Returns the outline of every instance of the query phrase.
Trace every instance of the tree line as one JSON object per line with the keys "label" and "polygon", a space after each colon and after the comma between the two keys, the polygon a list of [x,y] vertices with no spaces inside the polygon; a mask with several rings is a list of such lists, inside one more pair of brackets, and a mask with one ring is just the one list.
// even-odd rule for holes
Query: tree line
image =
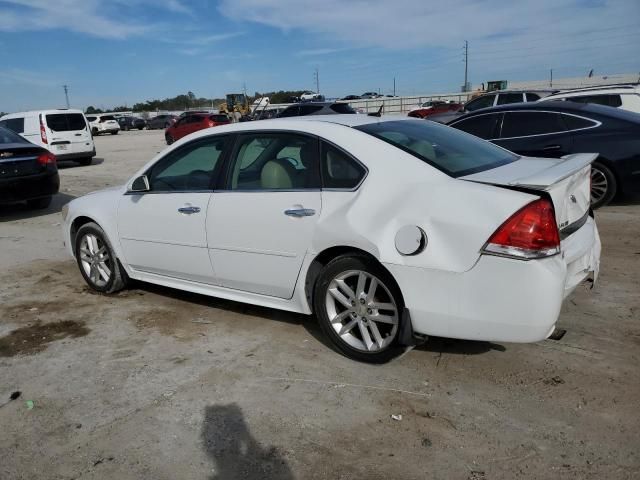
{"label": "tree line", "polygon": [[[135,103],[132,107],[124,105],[102,110],[93,106],[87,107],[85,113],[90,114],[98,114],[106,111],[111,112],[134,111],[134,112],[165,111],[171,111],[186,110],[190,108],[218,108],[218,106],[227,100],[223,98],[212,98],[198,97],[190,91],[185,94],[181,94],[171,98],[148,100],[144,102]],[[289,91],[282,90],[278,91],[262,93],[255,92],[254,96],[248,96],[249,103],[251,103],[256,99],[265,96],[270,98],[270,103],[291,103],[308,90],[297,90]]]}

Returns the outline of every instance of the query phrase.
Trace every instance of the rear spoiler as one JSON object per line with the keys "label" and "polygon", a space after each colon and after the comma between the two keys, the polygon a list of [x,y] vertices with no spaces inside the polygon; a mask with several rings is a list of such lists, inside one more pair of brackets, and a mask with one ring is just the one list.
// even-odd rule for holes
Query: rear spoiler
{"label": "rear spoiler", "polygon": [[561,157],[562,161],[539,171],[531,175],[510,181],[507,185],[521,187],[532,188],[540,190],[546,190],[552,185],[565,179],[589,165],[599,156],[597,153],[577,153]]}

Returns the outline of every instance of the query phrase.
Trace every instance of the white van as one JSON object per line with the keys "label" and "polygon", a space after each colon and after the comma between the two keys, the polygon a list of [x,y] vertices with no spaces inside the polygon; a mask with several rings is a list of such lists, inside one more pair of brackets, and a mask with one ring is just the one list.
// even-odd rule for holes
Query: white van
{"label": "white van", "polygon": [[615,85],[588,87],[558,92],[544,98],[539,101],[561,100],[578,102],[583,103],[592,103],[619,108],[625,110],[640,113],[640,85],[636,84],[628,85]]}
{"label": "white van", "polygon": [[82,111],[70,109],[57,109],[53,110],[32,111],[13,113],[0,117],[0,126],[7,128],[19,134],[32,143],[45,148],[55,155],[58,160],[74,160],[83,165],[89,165],[96,154],[94,142],[85,117]]}

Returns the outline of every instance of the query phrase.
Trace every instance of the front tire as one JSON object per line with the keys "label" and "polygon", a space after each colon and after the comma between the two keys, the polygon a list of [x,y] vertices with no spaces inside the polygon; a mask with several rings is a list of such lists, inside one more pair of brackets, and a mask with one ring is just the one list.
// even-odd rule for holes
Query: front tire
{"label": "front tire", "polygon": [[75,255],[81,273],[86,282],[92,289],[102,293],[114,293],[124,288],[127,283],[126,273],[122,269],[113,249],[104,232],[97,224],[90,222],[80,226],[75,238]]}
{"label": "front tire", "polygon": [[592,165],[591,174],[591,206],[594,210],[608,204],[615,196],[617,191],[617,182],[613,173],[608,167],[603,164],[595,161]]}
{"label": "front tire", "polygon": [[112,135],[116,135],[120,132],[118,131],[112,131],[111,133]]}
{"label": "front tire", "polygon": [[314,309],[322,331],[337,349],[346,356],[355,360],[371,363],[385,363],[403,351],[398,344],[401,316],[404,307],[400,291],[391,276],[378,264],[365,256],[357,255],[343,255],[329,262],[321,271],[314,290]]}

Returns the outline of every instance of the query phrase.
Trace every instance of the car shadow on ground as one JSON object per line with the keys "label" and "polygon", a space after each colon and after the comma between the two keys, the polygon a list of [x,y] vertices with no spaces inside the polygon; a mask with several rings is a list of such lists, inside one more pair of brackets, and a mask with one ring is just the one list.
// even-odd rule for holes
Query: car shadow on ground
{"label": "car shadow on ground", "polygon": [[[134,281],[131,288],[203,306],[216,308],[236,313],[258,317],[268,320],[273,320],[302,326],[306,331],[310,335],[321,344],[338,354],[343,355],[327,338],[320,328],[315,316],[285,311],[193,293],[148,283]],[[415,350],[442,354],[465,355],[473,355],[486,353],[493,350],[502,352],[507,350],[505,346],[496,343],[435,337],[429,337],[426,342],[415,347]]]}
{"label": "car shadow on ground", "polygon": [[63,170],[68,168],[85,167],[89,167],[99,165],[104,162],[104,158],[98,157],[94,157],[90,165],[81,165],[77,162],[73,160],[59,160],[57,163],[58,169]]}
{"label": "car shadow on ground", "polygon": [[62,207],[77,197],[64,193],[59,193],[53,196],[51,204],[45,209],[30,209],[25,202],[7,205],[0,205],[0,223],[3,222],[33,218],[60,212]]}
{"label": "car shadow on ground", "polygon": [[[605,208],[608,206],[627,206],[640,205],[640,194],[635,195],[626,195],[623,197],[614,199],[611,203],[606,206],[601,208]],[[596,210],[597,215],[598,210]]]}
{"label": "car shadow on ground", "polygon": [[205,407],[204,418],[201,436],[204,448],[213,463],[213,474],[208,478],[212,480],[293,480],[294,476],[285,458],[276,447],[264,447],[252,436],[241,409],[236,403],[222,405],[214,405]]}

